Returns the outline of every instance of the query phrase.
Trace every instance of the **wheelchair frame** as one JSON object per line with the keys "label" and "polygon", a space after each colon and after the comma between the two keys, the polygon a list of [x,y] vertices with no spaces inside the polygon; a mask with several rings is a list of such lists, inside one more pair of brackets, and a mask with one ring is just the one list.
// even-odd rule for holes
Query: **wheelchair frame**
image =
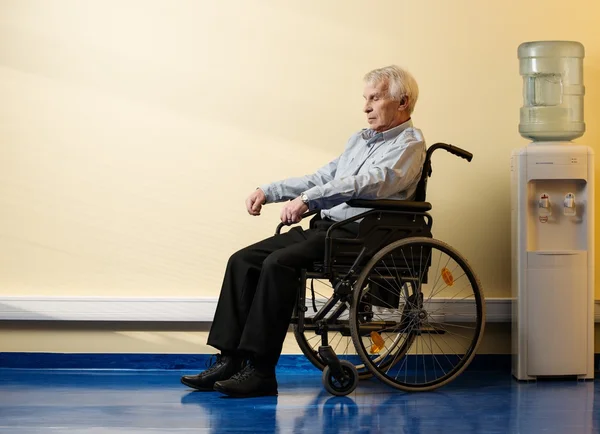
{"label": "wheelchair frame", "polygon": [[[350,206],[369,209],[363,213],[329,226],[326,236],[324,262],[315,264],[314,270],[301,270],[301,286],[292,320],[299,345],[305,331],[312,331],[321,336],[321,345],[318,351],[318,364],[315,355],[311,356],[304,345],[299,346],[315,366],[323,369],[323,385],[333,395],[345,395],[355,390],[359,379],[374,375],[393,387],[408,391],[431,390],[449,382],[461,373],[471,361],[481,340],[485,323],[485,305],[480,283],[465,259],[451,247],[432,238],[433,217],[427,212],[433,207],[425,201],[427,181],[432,173],[431,156],[436,149],[443,149],[468,161],[472,160],[472,154],[455,146],[443,143],[437,143],[428,148],[421,177],[417,187],[415,201],[377,200],[351,200],[347,202]],[[357,312],[359,305],[368,311],[382,302],[372,301],[376,288],[365,290],[355,286],[361,280],[364,287],[369,268],[377,270],[373,260],[389,250],[393,261],[394,249],[420,244],[421,249],[437,249],[446,254],[464,269],[473,291],[477,309],[477,321],[474,341],[453,375],[441,381],[422,384],[409,384],[390,377],[389,370],[397,363],[398,355],[383,366],[384,371],[369,358],[361,341],[365,333],[381,333],[386,330],[407,334],[403,359],[406,355],[415,338],[426,332],[420,327],[407,333],[400,328],[411,314],[412,321],[421,323],[417,316],[427,316],[420,287],[428,280],[420,276],[416,286],[404,272],[412,270],[413,258],[407,258],[402,251],[407,267],[396,267],[395,276],[374,277],[385,282],[397,279],[402,283],[400,291],[406,292],[405,302],[399,326],[397,321],[370,321],[358,324],[358,317],[365,314]],[[332,282],[333,294],[311,319],[306,317],[306,279],[325,279]],[[328,332],[339,332],[347,337],[349,332],[362,361],[367,370],[359,373],[353,363],[338,358],[328,339]],[[361,219],[357,238],[339,238],[333,236],[334,230]],[[440,334],[451,333],[450,326],[444,329],[433,326],[426,333]],[[351,319],[347,322],[338,320],[348,310]],[[413,291],[413,303],[409,303],[408,283]],[[303,218],[317,214],[321,210],[315,210],[304,214]],[[314,287],[311,292],[313,308],[315,305]],[[283,223],[277,226],[276,234],[280,233]],[[361,294],[371,302],[363,302]],[[443,364],[437,361],[441,369]]]}

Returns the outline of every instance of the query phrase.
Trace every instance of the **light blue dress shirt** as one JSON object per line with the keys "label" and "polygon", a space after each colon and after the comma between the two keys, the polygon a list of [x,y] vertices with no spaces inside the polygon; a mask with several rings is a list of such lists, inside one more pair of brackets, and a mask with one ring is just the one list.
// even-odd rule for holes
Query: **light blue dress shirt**
{"label": "light blue dress shirt", "polygon": [[340,156],[319,169],[313,174],[283,180],[260,186],[266,196],[267,203],[279,202],[294,199],[304,192],[308,196],[310,209],[320,209],[322,217],[337,221],[341,221],[366,211],[369,209],[349,207],[345,202],[352,199],[383,199],[410,200],[414,197],[426,155],[426,147],[422,132],[413,127],[411,119],[392,129],[379,133],[368,128],[354,134],[349,140],[344,151]]}

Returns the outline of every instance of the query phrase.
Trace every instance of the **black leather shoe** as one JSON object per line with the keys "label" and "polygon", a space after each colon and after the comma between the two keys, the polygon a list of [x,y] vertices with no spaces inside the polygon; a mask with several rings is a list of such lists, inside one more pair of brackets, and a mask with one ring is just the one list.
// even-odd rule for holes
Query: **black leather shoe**
{"label": "black leather shoe", "polygon": [[247,366],[227,380],[217,381],[214,385],[214,390],[233,397],[240,398],[267,396],[275,396],[278,394],[276,378],[274,374],[268,375],[258,372],[252,364],[248,364]]}
{"label": "black leather shoe", "polygon": [[221,380],[225,380],[229,378],[234,374],[240,370],[242,364],[240,359],[229,356],[225,356],[218,354],[216,355],[217,361],[206,370],[196,375],[182,376],[180,381],[185,385],[200,391],[213,391],[215,382]]}

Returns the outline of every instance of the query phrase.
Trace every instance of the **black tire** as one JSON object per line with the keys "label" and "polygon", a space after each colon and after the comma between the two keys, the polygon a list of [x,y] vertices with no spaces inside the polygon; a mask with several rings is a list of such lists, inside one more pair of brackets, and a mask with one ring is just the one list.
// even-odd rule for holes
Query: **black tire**
{"label": "black tire", "polygon": [[[356,367],[360,381],[372,377],[371,371],[365,366],[357,352],[353,341],[351,335],[349,320],[349,314],[350,310],[349,303],[347,303],[345,312],[338,320],[347,323],[347,328],[343,333],[338,331],[328,331],[328,342],[340,360],[344,360],[351,363]],[[328,280],[313,278],[307,278],[305,288],[306,293],[305,304],[307,308],[305,316],[309,318],[313,316],[320,308],[333,294],[333,288]],[[300,349],[311,363],[317,368],[322,371],[326,365],[318,353],[318,349],[321,344],[321,335],[316,334],[314,330],[305,329],[301,331],[296,323],[294,324],[293,329],[296,340]],[[312,283],[315,294],[315,300],[313,305],[311,286]],[[393,359],[388,358],[389,362]]]}
{"label": "black tire", "polygon": [[328,392],[336,396],[345,396],[353,392],[357,387],[359,380],[358,372],[355,366],[350,362],[343,360],[339,362],[346,378],[341,380],[334,377],[329,366],[326,366],[323,371],[322,378],[323,385]]}
{"label": "black tire", "polygon": [[[422,237],[413,237],[394,242],[377,252],[363,269],[355,285],[353,297],[353,307],[350,313],[350,327],[355,347],[366,367],[378,378],[392,387],[406,391],[423,391],[435,389],[450,382],[464,371],[473,358],[482,339],[485,322],[485,303],[480,283],[467,261],[452,247],[438,240]],[[362,321],[362,314],[357,307],[365,297],[378,303],[375,319],[382,325],[378,332],[383,345],[394,360],[386,365],[385,359],[375,358],[370,353],[368,332],[369,324]],[[388,346],[401,344],[399,350],[394,351]]]}

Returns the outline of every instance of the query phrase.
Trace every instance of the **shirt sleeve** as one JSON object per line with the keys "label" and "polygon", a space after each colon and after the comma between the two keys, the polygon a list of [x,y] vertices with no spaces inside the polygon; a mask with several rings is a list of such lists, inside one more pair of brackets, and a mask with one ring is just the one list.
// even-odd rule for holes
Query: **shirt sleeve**
{"label": "shirt sleeve", "polygon": [[279,202],[294,199],[304,192],[315,187],[321,187],[334,180],[340,158],[338,157],[316,171],[315,173],[299,177],[290,178],[260,186],[265,194],[267,203]]}
{"label": "shirt sleeve", "polygon": [[316,185],[306,191],[311,209],[328,209],[352,199],[366,199],[371,200],[387,198],[409,188],[411,186],[419,181],[426,154],[424,141],[414,138],[412,140],[400,145],[393,146],[364,173],[333,179],[323,185]]}

